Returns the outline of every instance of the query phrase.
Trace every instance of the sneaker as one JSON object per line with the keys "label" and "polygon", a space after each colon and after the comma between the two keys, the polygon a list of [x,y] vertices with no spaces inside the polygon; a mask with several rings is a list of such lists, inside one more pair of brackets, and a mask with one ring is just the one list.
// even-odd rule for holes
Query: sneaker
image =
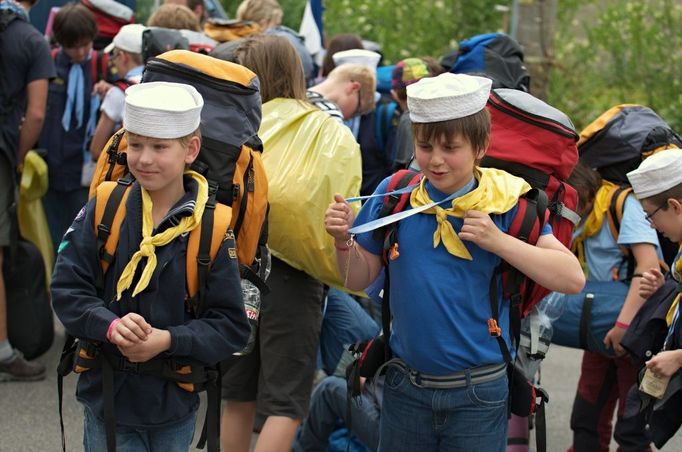
{"label": "sneaker", "polygon": [[43,380],[46,375],[46,369],[44,365],[34,361],[27,361],[19,351],[15,350],[13,357],[9,361],[0,362],[0,382],[9,381],[34,381]]}

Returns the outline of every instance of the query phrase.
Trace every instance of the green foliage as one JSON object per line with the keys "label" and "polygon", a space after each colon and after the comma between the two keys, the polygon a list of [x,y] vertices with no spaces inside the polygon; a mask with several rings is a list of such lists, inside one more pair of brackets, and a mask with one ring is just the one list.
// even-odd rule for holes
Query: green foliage
{"label": "green foliage", "polygon": [[567,8],[562,1],[558,19],[559,26],[555,40],[555,51],[557,64],[553,69],[550,87],[550,103],[570,115],[580,130],[610,107],[623,103],[638,103],[651,107],[679,132],[682,128],[682,36],[678,26],[682,21],[682,4],[673,0],[653,0],[643,1],[613,0],[608,2],[584,2]]}
{"label": "green foliage", "polygon": [[325,5],[325,33],[328,39],[339,33],[355,33],[366,39],[378,42],[382,47],[386,62],[391,63],[407,57],[430,55],[438,58],[454,47],[458,41],[479,33],[495,31],[502,25],[502,15],[495,11],[495,5],[506,2],[498,0],[480,0],[475,2],[463,0],[430,0],[414,1],[380,0],[368,1],[346,0],[326,0]]}

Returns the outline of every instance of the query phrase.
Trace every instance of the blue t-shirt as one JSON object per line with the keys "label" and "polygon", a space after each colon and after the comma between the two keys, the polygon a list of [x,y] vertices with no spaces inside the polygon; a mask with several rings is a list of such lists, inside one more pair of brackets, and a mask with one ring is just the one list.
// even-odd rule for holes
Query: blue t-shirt
{"label": "blue t-shirt", "polygon": [[[614,269],[617,269],[619,279],[625,279],[627,275],[627,261],[624,257],[619,245],[628,248],[634,244],[649,243],[655,246],[660,260],[662,258],[658,238],[656,232],[647,221],[641,205],[634,196],[630,195],[625,200],[619,234],[618,243],[614,238],[607,220],[605,219],[600,230],[596,235],[586,238],[584,243],[585,255],[588,270],[587,279],[595,281],[612,281]],[[579,235],[582,231],[582,227],[575,232]]]}
{"label": "blue t-shirt", "polygon": [[[491,317],[489,290],[491,278],[501,259],[496,255],[486,251],[470,242],[463,242],[474,259],[470,261],[450,255],[442,243],[433,248],[433,236],[437,223],[434,215],[419,213],[398,222],[397,235],[400,257],[389,264],[391,283],[390,287],[392,322],[390,345],[394,355],[404,360],[410,367],[427,374],[444,375],[479,366],[504,362],[497,340],[488,333],[487,322]],[[361,210],[354,224],[359,225],[377,219],[383,203],[383,196],[369,199]],[[383,240],[376,240],[370,231],[355,237],[359,244],[373,254],[382,255]],[[502,302],[500,294],[499,323],[509,347],[509,303]],[[515,206],[508,213],[490,216],[500,230],[507,232],[516,212]],[[448,196],[438,191],[427,182],[426,188],[432,200],[438,201]],[[457,232],[462,228],[463,218],[447,217]],[[389,177],[380,183],[375,193],[386,193]],[[551,228],[546,225],[541,234],[551,233]],[[501,295],[501,283],[497,290]]]}

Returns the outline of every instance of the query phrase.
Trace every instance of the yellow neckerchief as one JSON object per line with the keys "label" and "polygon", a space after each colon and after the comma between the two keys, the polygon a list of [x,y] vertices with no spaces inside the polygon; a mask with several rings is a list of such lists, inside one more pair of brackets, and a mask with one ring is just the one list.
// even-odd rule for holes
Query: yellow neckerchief
{"label": "yellow neckerchief", "polygon": [[[439,206],[435,206],[422,212],[426,214],[434,214],[438,224],[433,236],[433,245],[435,249],[442,240],[449,254],[472,261],[472,257],[446,217],[451,216],[462,218],[468,210],[475,210],[490,214],[502,214],[512,209],[518,202],[519,197],[531,189],[530,185],[521,178],[515,177],[504,171],[492,168],[478,168],[474,170],[474,175],[478,181],[478,187],[468,193],[453,200],[451,208],[445,209]],[[423,178],[420,184],[411,194],[410,203],[413,208],[433,203],[425,187],[426,178]]]}
{"label": "yellow neckerchief", "polygon": [[680,299],[682,296],[682,294],[677,294],[677,295],[672,304],[669,310],[666,315],[666,323],[669,328],[672,324],[673,318],[676,310],[679,304]]}
{"label": "yellow neckerchief", "polygon": [[682,282],[682,241],[681,243],[676,256],[672,266],[672,275],[674,279],[678,282]]}
{"label": "yellow neckerchief", "polygon": [[585,220],[583,228],[581,233],[573,239],[572,248],[578,259],[586,275],[587,271],[586,259],[584,249],[584,242],[586,238],[591,237],[599,232],[607,215],[609,207],[609,196],[616,185],[603,179],[601,186],[595,196],[593,208]]}
{"label": "yellow neckerchief", "polygon": [[146,190],[141,187],[142,201],[142,239],[139,250],[135,253],[124,269],[117,284],[117,300],[121,299],[122,292],[130,287],[137,267],[142,258],[147,258],[147,262],[132,294],[133,298],[147,287],[157,263],[155,252],[156,246],[164,246],[181,235],[194,229],[200,224],[208,196],[208,185],[206,179],[201,175],[193,171],[186,171],[185,174],[190,176],[198,183],[197,197],[192,215],[183,217],[177,226],[171,227],[158,234],[152,236],[153,226],[153,218],[152,214],[153,206],[151,198]]}

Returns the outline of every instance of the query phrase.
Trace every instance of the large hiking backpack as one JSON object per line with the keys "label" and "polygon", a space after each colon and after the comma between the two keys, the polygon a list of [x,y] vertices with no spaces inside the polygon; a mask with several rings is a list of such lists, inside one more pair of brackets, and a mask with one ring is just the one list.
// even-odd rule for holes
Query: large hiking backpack
{"label": "large hiking backpack", "polygon": [[[635,170],[645,158],[658,151],[673,148],[682,148],[682,138],[659,116],[650,108],[635,104],[621,104],[611,108],[599,116],[580,133],[578,148],[581,161],[599,172],[602,178],[621,186],[625,189],[630,186],[626,174],[630,171]],[[677,252],[678,246],[659,233],[659,240],[666,263],[671,264]]]}
{"label": "large hiking backpack", "polygon": [[530,75],[523,61],[524,57],[520,45],[511,37],[502,33],[488,33],[479,35],[460,41],[457,52],[446,56],[441,64],[450,67],[449,71],[453,73],[476,74],[485,76],[493,80],[493,88],[508,88],[520,90],[526,92],[530,92]]}
{"label": "large hiking backpack", "polygon": [[580,134],[578,145],[580,159],[590,167],[597,170],[603,178],[617,184],[630,185],[626,175],[630,171],[635,170],[643,159],[655,152],[672,147],[682,147],[682,138],[659,116],[650,108],[635,104],[621,104],[613,107],[602,114],[584,129]]}
{"label": "large hiking backpack", "polygon": [[[549,223],[557,239],[569,248],[574,227],[578,224],[580,219],[576,212],[578,198],[576,190],[566,182],[578,160],[578,152],[576,146],[578,135],[570,119],[562,112],[527,93],[511,89],[500,88],[492,90],[488,103],[488,109],[491,115],[492,123],[490,146],[481,162],[482,166],[499,168],[524,179],[533,187],[544,191],[548,199]],[[524,277],[525,281],[521,285],[521,298],[520,313],[522,317],[527,315],[538,302],[550,292]]]}
{"label": "large hiking backpack", "polygon": [[102,49],[111,42],[122,26],[127,24],[131,24],[135,22],[134,11],[127,6],[114,0],[81,0],[80,3],[90,10],[94,15],[97,25],[97,35],[93,46],[97,49]]}
{"label": "large hiking backpack", "polygon": [[[233,207],[231,224],[237,241],[238,258],[243,274],[262,290],[264,286],[250,270],[259,249],[264,252],[267,233],[266,221],[268,184],[261,158],[262,145],[257,135],[261,118],[258,78],[245,67],[186,50],[173,50],[147,62],[142,82],[161,81],[184,83],[194,86],[202,95],[205,100],[201,123],[202,143],[198,158],[192,165],[192,169],[204,175],[215,190],[217,202]],[[126,155],[127,144],[124,131],[120,130],[108,142],[99,160],[90,189],[90,197],[94,196],[98,185],[105,181],[114,181],[127,174]]]}
{"label": "large hiking backpack", "polygon": [[209,18],[204,27],[204,33],[210,38],[218,42],[226,42],[241,39],[253,34],[261,32],[261,28],[257,23],[250,21],[233,20],[217,18]]}

